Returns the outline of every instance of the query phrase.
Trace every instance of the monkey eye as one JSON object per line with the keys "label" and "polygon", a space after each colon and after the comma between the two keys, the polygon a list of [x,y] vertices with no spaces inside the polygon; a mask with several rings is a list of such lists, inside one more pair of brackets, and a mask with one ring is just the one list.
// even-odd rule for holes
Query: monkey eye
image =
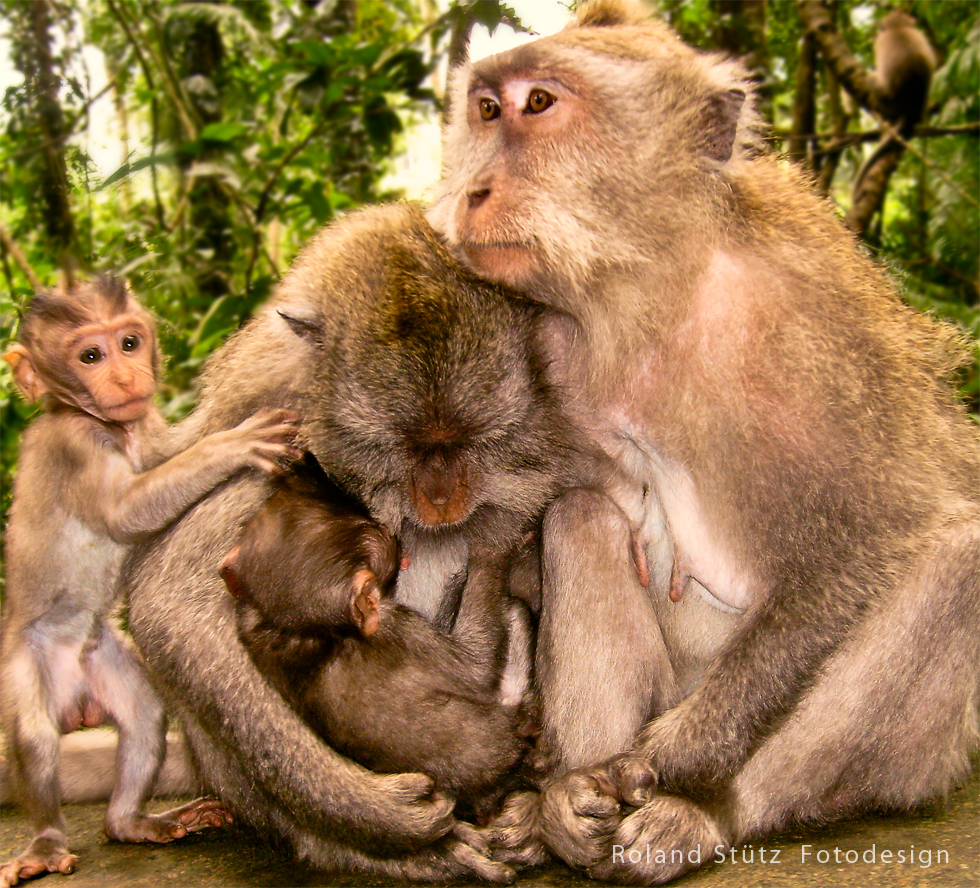
{"label": "monkey eye", "polygon": [[482,119],[487,120],[497,119],[501,113],[499,104],[491,98],[482,98],[479,103],[480,111]]}
{"label": "monkey eye", "polygon": [[122,339],[120,344],[123,351],[126,352],[131,352],[137,350],[141,344],[141,340],[139,336],[130,334],[126,336]]}
{"label": "monkey eye", "polygon": [[537,114],[542,112],[553,105],[556,101],[556,97],[543,90],[539,89],[531,92],[529,96],[525,111],[530,113]]}
{"label": "monkey eye", "polygon": [[79,360],[84,364],[90,365],[99,362],[104,357],[102,351],[96,347],[90,347],[90,348],[83,350],[79,356]]}

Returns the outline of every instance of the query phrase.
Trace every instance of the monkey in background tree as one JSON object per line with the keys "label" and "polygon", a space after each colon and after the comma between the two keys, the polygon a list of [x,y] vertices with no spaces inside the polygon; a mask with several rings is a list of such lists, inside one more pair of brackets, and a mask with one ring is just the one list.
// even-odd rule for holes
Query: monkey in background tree
{"label": "monkey in background tree", "polygon": [[[285,406],[303,417],[297,440],[345,490],[364,501],[372,518],[396,534],[412,565],[399,573],[396,600],[436,619],[456,574],[466,579],[452,641],[465,649],[485,694],[495,691],[502,707],[519,694],[521,685],[506,667],[516,654],[508,621],[509,602],[500,594],[510,551],[575,469],[577,450],[533,346],[535,311],[459,268],[414,205],[361,209],[327,228],[306,246],[266,307],[210,360],[202,377],[201,431],[228,428],[259,406]],[[338,753],[322,741],[259,672],[237,635],[233,604],[218,571],[244,525],[269,495],[261,479],[241,478],[208,496],[166,532],[137,546],[126,573],[133,636],[182,721],[206,782],[230,806],[236,817],[318,867],[428,880],[474,874],[500,882],[514,878],[512,869],[485,856],[486,845],[454,830],[451,801],[433,791],[433,780],[421,774],[375,774]]]}
{"label": "monkey in background tree", "polygon": [[[968,772],[978,739],[978,659],[980,655],[980,506],[977,432],[955,397],[954,373],[965,359],[961,333],[903,305],[889,282],[797,173],[763,154],[751,82],[737,63],[692,50],[635,4],[592,0],[566,30],[458,70],[454,78],[441,193],[429,216],[471,268],[548,308],[539,333],[555,386],[578,422],[621,468],[627,483],[569,491],[550,507],[544,522],[542,604],[536,662],[545,740],[553,751],[553,778],[542,793],[513,795],[488,834],[502,858],[524,863],[549,850],[598,878],[634,883],[663,883],[691,866],[693,848],[728,847],[800,822],[838,820],[872,809],[907,810],[945,793]],[[665,528],[674,550],[647,546],[651,586],[640,583],[630,547]],[[666,705],[656,694],[673,684],[680,702]],[[671,601],[671,563],[679,582]]]}
{"label": "monkey in background tree", "polygon": [[[874,43],[875,70],[873,77],[877,109],[885,120],[895,127],[900,137],[906,140],[911,137],[917,125],[926,115],[932,75],[937,67],[936,55],[928,40],[909,14],[895,10],[882,19]],[[880,208],[885,188],[871,188],[877,197],[872,206],[864,206],[869,197],[866,177],[888,155],[894,155],[881,175],[888,179],[905,148],[892,134],[886,133],[869,157],[862,163],[852,185],[852,209],[848,215],[848,224],[861,233],[873,215]]]}
{"label": "monkey in background tree", "polygon": [[59,737],[77,728],[112,721],[120,732],[116,782],[107,810],[105,828],[110,839],[132,842],[169,842],[201,827],[223,824],[229,816],[218,801],[202,799],[157,816],[141,813],[165,753],[164,711],[133,652],[109,621],[118,597],[117,577],[128,545],[139,535],[161,529],[216,486],[247,467],[273,472],[277,459],[295,453],[288,442],[295,429],[285,411],[264,411],[230,430],[206,437],[193,447],[161,463],[168,427],[153,402],[160,362],[153,320],[119,280],[107,275],[64,291],[38,291],[22,317],[20,340],[3,356],[13,367],[14,380],[27,401],[43,400],[46,410],[24,433],[6,536],[7,573],[2,654],[2,712],[13,771],[36,834],[24,853],[0,867],[0,885],[49,872],[72,873],[78,859],[68,851],[57,774]]}
{"label": "monkey in background tree", "polygon": [[[516,769],[526,745],[518,735],[519,707],[501,705],[484,672],[485,655],[474,660],[469,649],[431,625],[422,615],[392,600],[399,563],[397,541],[384,527],[370,519],[366,510],[331,481],[308,454],[306,462],[276,480],[273,494],[245,527],[241,537],[222,564],[221,574],[238,604],[239,636],[260,671],[333,748],[377,772],[419,771],[434,777],[436,785],[482,819],[489,814],[506,790],[501,780]],[[453,630],[462,637],[493,642],[495,628],[456,622]],[[462,608],[471,620],[500,619],[486,608]]]}

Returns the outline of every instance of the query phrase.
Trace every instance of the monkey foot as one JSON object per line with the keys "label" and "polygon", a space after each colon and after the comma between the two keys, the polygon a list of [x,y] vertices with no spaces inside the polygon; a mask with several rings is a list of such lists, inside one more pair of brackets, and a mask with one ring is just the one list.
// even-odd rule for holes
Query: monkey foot
{"label": "monkey foot", "polygon": [[717,848],[727,849],[728,845],[714,819],[691,801],[677,796],[659,795],[624,819],[612,838],[603,859],[586,868],[591,878],[628,884],[663,884],[713,858]]}
{"label": "monkey foot", "polygon": [[20,881],[49,873],[57,872],[66,875],[74,872],[77,864],[77,857],[69,852],[65,845],[63,836],[54,837],[41,835],[35,838],[27,849],[18,857],[11,860],[0,868],[0,888],[17,885]]}
{"label": "monkey foot", "polygon": [[218,799],[200,798],[182,806],[157,815],[132,814],[120,817],[107,816],[105,831],[109,838],[119,842],[142,843],[168,843],[194,832],[211,827],[221,827],[232,822],[232,815]]}
{"label": "monkey foot", "polygon": [[541,833],[549,849],[572,866],[586,868],[605,859],[613,836],[622,821],[620,803],[614,796],[605,765],[570,771],[547,786],[542,793],[541,818]]}
{"label": "monkey foot", "polygon": [[551,858],[538,833],[537,827],[541,796],[538,792],[516,792],[507,798],[500,812],[486,827],[479,830],[493,854],[494,859],[518,867],[535,866],[546,862]]}

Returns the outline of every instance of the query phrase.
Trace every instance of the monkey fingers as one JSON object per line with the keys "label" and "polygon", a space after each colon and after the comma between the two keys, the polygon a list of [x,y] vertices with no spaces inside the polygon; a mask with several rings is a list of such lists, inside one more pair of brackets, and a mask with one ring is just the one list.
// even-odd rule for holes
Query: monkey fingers
{"label": "monkey fingers", "polygon": [[447,841],[447,849],[450,857],[460,862],[477,875],[489,881],[502,884],[508,884],[514,881],[516,877],[515,871],[505,863],[494,860],[490,855],[490,847],[485,839],[476,828],[469,824],[457,821]]}
{"label": "monkey fingers", "polygon": [[77,857],[69,852],[65,843],[65,836],[59,832],[45,831],[36,836],[26,850],[18,857],[11,860],[0,868],[0,888],[17,885],[20,881],[44,874],[57,872],[66,875],[74,872],[77,864]]}
{"label": "monkey fingers", "polygon": [[612,796],[630,806],[638,808],[648,803],[655,793],[658,783],[657,775],[649,760],[645,756],[634,754],[625,754],[614,758],[607,763],[607,778],[603,786]]}
{"label": "monkey fingers", "polygon": [[544,788],[542,795],[540,821],[542,836],[549,850],[573,866],[587,868],[602,861],[609,852],[611,841],[622,819],[620,805],[611,793],[605,767],[592,767],[570,771]]}
{"label": "monkey fingers", "polygon": [[539,834],[538,824],[542,796],[536,792],[518,792],[510,795],[505,801],[501,810],[487,826],[478,830],[493,852],[494,859],[515,866],[531,866],[543,864],[551,858]]}
{"label": "monkey fingers", "polygon": [[[634,884],[662,884],[698,866],[719,847],[727,848],[727,842],[713,818],[689,800],[672,795],[657,795],[647,804],[624,819],[612,839],[605,857],[587,868],[588,874],[594,879]],[[656,853],[650,854],[649,849],[656,849]]]}

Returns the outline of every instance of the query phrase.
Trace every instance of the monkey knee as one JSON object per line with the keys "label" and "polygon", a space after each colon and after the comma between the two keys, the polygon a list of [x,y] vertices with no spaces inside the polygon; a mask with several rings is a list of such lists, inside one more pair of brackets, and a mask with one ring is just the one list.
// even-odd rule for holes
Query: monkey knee
{"label": "monkey knee", "polygon": [[543,540],[546,551],[556,544],[563,548],[580,541],[594,547],[597,543],[604,547],[628,540],[629,534],[628,520],[623,512],[609,497],[597,490],[585,488],[575,488],[566,492],[548,508],[543,525]]}

